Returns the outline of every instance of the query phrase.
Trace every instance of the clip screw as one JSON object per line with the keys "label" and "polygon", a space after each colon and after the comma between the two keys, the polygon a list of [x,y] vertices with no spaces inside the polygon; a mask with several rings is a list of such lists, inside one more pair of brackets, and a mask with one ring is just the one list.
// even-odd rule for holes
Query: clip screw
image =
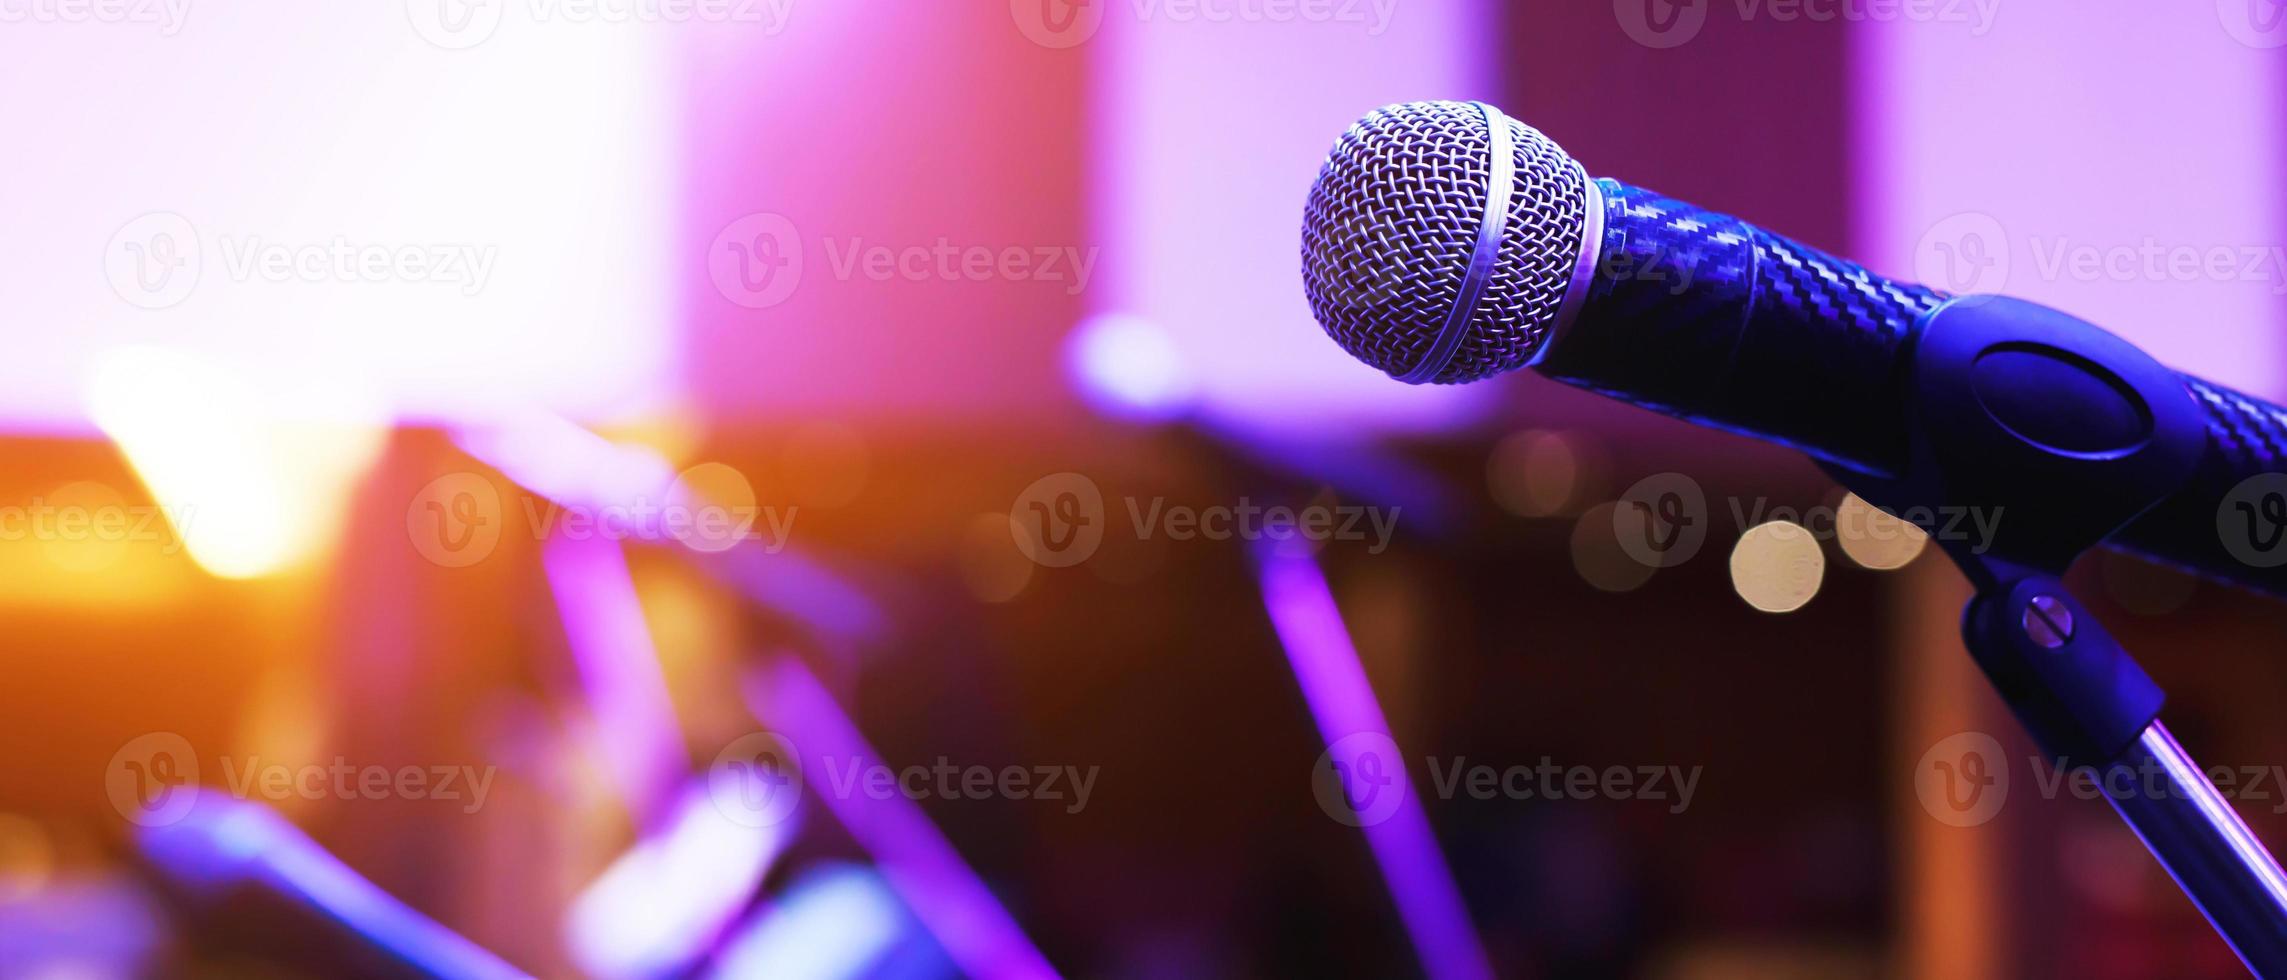
{"label": "clip screw", "polygon": [[2071,611],[2064,602],[2054,596],[2044,594],[2035,596],[2029,603],[2023,615],[2022,626],[2027,636],[2044,649],[2059,649],[2072,639],[2075,626]]}

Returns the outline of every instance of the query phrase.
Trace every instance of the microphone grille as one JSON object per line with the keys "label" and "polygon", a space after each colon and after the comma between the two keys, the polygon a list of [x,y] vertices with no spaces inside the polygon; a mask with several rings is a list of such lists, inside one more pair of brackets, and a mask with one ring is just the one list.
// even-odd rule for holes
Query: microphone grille
{"label": "microphone grille", "polygon": [[[1439,101],[1390,105],[1374,111],[1349,128],[1331,149],[1311,190],[1303,219],[1303,283],[1314,315],[1330,337],[1353,356],[1396,377],[1420,365],[1460,297],[1486,207],[1493,142],[1484,110],[1472,103]],[[1515,178],[1495,263],[1458,349],[1443,370],[1430,379],[1438,384],[1472,381],[1530,364],[1553,333],[1586,245],[1591,190],[1582,167],[1537,130],[1501,116],[1509,131]]]}

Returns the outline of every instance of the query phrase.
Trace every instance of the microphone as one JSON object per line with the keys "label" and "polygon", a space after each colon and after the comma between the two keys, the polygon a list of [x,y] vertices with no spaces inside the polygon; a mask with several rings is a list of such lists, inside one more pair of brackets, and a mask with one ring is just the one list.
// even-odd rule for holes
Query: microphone
{"label": "microphone", "polygon": [[[1899,478],[1910,468],[1917,443],[1912,366],[1925,326],[1943,310],[1980,303],[2006,304],[2012,314],[2058,336],[2150,360],[2105,332],[2044,308],[1997,297],[1955,297],[1915,284],[1895,282],[1732,217],[1609,179],[1593,179],[1548,137],[1482,103],[1416,101],[1370,112],[1337,140],[1310,191],[1302,231],[1302,273],[1310,308],[1330,338],[1356,358],[1408,384],[1471,382],[1527,366],[1544,375],[1685,420],[1792,446],[1875,483]],[[2190,406],[2114,400],[2121,414],[2198,419],[2206,447],[2163,473],[2165,494],[2113,534],[2109,543],[2195,572],[2287,596],[2287,482],[2254,478],[2287,470],[2287,409],[2181,373],[2152,395]],[[1989,409],[2036,420],[2047,430],[2026,438],[2050,447],[2060,459],[2130,455],[2106,435],[2133,429],[2136,418],[2077,417],[2058,407],[2105,403],[2089,381],[2109,378],[2099,359],[2085,372],[2073,341],[2060,342],[2059,353],[1994,360],[2011,366],[2004,385],[1991,376],[1974,380]],[[2086,489],[2067,482],[2046,488],[2061,497]]]}

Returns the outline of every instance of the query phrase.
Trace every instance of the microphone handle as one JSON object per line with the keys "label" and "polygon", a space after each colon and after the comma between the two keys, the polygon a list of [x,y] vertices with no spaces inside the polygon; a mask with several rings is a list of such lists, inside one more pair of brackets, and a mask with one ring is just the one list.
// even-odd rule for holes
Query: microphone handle
{"label": "microphone handle", "polygon": [[[1669,415],[1789,446],[1848,469],[1890,478],[1904,467],[1910,443],[1906,416],[1911,356],[1923,317],[1949,296],[1926,286],[1898,282],[1740,220],[1613,180],[1597,179],[1604,202],[1603,231],[1593,275],[1580,312],[1534,367],[1547,376]],[[2111,544],[2155,560],[2276,595],[2287,596],[2287,477],[2267,494],[2241,484],[2259,475],[2287,472],[2287,408],[2182,374],[2186,392],[2205,412],[2208,448],[2183,486],[2112,537]]]}

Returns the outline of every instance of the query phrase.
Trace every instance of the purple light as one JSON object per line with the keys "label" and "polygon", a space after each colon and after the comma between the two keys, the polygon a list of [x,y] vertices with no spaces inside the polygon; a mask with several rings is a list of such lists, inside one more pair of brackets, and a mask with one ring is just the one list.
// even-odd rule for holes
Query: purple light
{"label": "purple light", "polygon": [[22,977],[151,976],[171,938],[145,883],[126,873],[71,874],[18,894],[0,896],[0,975]]}
{"label": "purple light", "polygon": [[892,889],[872,870],[852,865],[835,865],[808,872],[773,903],[759,913],[748,928],[728,942],[708,976],[722,980],[769,978],[776,980],[826,980],[879,975],[872,971],[912,933],[910,921]]}
{"label": "purple light", "polygon": [[1067,366],[1082,394],[1100,411],[1112,416],[1146,422],[1166,420],[1182,415],[1191,405],[1193,394],[1186,366],[1168,334],[1145,318],[1116,314],[1100,314],[1084,322],[1069,338],[1066,351]]}
{"label": "purple light", "polygon": [[788,656],[750,676],[744,686],[750,709],[792,746],[807,786],[875,861],[885,878],[964,973],[980,978],[1046,978],[1058,975],[1001,904],[912,800],[893,793],[880,800],[863,793],[838,793],[825,763],[831,759],[835,771],[863,771],[882,765],[879,757],[821,684],[797,659]]}
{"label": "purple light", "polygon": [[559,534],[544,544],[543,564],[593,720],[598,747],[621,789],[624,801],[639,825],[649,824],[688,772],[688,762],[672,700],[620,544],[599,538],[573,539]]}
{"label": "purple light", "polygon": [[[1393,739],[1324,576],[1306,550],[1266,539],[1256,550],[1265,605],[1319,731],[1343,771],[1357,772],[1360,745],[1394,746]],[[1475,980],[1494,976],[1421,805],[1405,779],[1404,767],[1393,758],[1400,799],[1384,817],[1364,820],[1362,829],[1426,973],[1437,980]]]}
{"label": "purple light", "polygon": [[[526,489],[559,505],[608,514],[612,509],[682,501],[672,464],[649,450],[616,444],[557,415],[536,411],[504,414],[485,424],[460,426],[451,433],[456,445]],[[845,642],[868,642],[885,632],[886,617],[871,599],[816,561],[789,547],[772,554],[748,541],[726,550],[693,549],[695,562],[751,599],[824,635]],[[649,543],[666,540],[656,533],[630,536]],[[657,530],[637,521],[628,530],[638,532]]]}
{"label": "purple light", "polygon": [[182,791],[199,792],[194,805],[179,822],[142,829],[139,847],[157,866],[190,886],[203,890],[241,882],[253,883],[302,902],[429,975],[460,978],[512,978],[528,976],[487,951],[414,910],[374,885],[264,806],[185,786]]}
{"label": "purple light", "polygon": [[737,547],[721,553],[692,555],[699,566],[755,603],[807,627],[815,633],[845,645],[876,641],[888,632],[888,617],[878,603],[826,566],[790,547],[773,554],[756,547]]}
{"label": "purple light", "polygon": [[612,980],[674,976],[696,962],[745,908],[767,872],[790,840],[799,822],[790,819],[755,827],[719,810],[703,779],[685,788],[666,830],[637,842],[576,897],[567,917],[564,937],[575,961],[591,976]]}
{"label": "purple light", "polygon": [[[482,425],[456,427],[451,436],[456,445],[526,489],[560,505],[599,514],[646,505],[657,506],[670,501],[677,474],[669,461],[644,448],[617,444],[562,417],[536,410],[509,414]],[[657,528],[637,521],[627,528],[630,537],[640,533],[658,540]]]}

